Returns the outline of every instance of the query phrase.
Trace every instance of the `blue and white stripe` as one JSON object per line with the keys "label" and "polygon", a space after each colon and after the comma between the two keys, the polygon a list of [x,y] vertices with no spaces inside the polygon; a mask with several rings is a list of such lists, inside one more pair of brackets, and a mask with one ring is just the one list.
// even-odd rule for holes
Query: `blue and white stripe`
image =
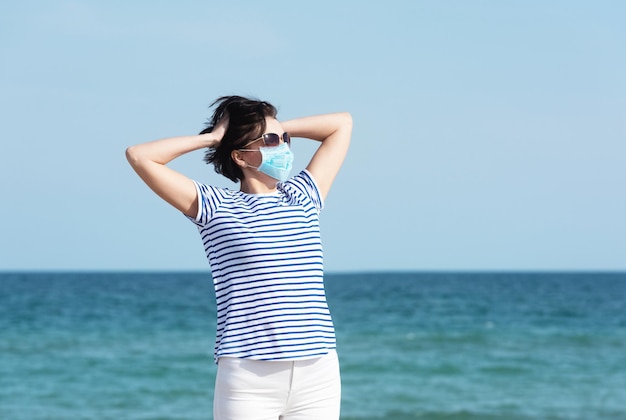
{"label": "blue and white stripe", "polygon": [[325,354],[335,346],[335,333],[326,300],[323,281],[323,257],[319,225],[319,214],[323,206],[323,200],[311,175],[306,170],[284,183],[279,183],[276,193],[255,195],[196,183],[199,200],[199,210],[195,222],[198,227],[211,268],[217,303],[217,331],[215,359],[224,356],[268,360],[288,360],[314,357]]}

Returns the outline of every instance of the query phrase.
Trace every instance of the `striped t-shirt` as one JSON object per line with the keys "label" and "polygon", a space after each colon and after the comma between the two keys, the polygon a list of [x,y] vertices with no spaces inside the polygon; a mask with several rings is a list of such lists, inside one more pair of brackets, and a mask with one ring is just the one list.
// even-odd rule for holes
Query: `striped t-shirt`
{"label": "striped t-shirt", "polygon": [[284,360],[308,358],[323,355],[335,347],[335,334],[325,295],[323,279],[323,257],[319,225],[319,214],[324,204],[318,188],[310,173],[305,170],[286,182],[277,184],[277,192],[266,194],[252,194],[196,183],[199,205],[198,214],[194,221],[198,227],[211,268],[217,303],[217,323],[215,359],[224,356],[262,360]]}

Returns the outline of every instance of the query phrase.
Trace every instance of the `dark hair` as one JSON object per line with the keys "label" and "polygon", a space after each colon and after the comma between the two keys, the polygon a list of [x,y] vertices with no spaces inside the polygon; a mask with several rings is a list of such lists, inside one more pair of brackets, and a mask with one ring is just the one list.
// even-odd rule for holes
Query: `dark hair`
{"label": "dark hair", "polygon": [[213,164],[216,172],[225,176],[234,182],[243,179],[243,170],[231,159],[231,152],[242,147],[247,143],[260,137],[266,129],[265,117],[276,117],[277,111],[275,107],[267,102],[236,96],[224,96],[217,99],[210,107],[216,106],[212,116],[207,122],[207,126],[200,134],[210,133],[225,114],[229,116],[229,124],[225,134],[218,147],[213,149],[208,149],[203,160],[208,164]]}

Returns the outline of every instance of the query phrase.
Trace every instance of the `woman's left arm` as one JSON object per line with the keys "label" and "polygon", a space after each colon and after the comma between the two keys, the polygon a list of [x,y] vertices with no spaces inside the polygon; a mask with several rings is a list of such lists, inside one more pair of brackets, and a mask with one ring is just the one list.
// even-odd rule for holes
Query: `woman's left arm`
{"label": "woman's left arm", "polygon": [[312,175],[318,185],[323,198],[325,199],[348,151],[352,130],[352,116],[346,112],[306,117],[281,122],[283,129],[293,137],[302,137],[322,142],[306,168]]}

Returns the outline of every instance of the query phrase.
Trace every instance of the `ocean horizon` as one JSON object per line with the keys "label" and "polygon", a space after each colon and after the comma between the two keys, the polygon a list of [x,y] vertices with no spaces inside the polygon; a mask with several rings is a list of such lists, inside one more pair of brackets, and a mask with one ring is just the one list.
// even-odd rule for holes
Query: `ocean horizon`
{"label": "ocean horizon", "polygon": [[[342,420],[398,419],[626,419],[626,272],[572,271],[472,271],[384,272],[334,272],[325,275],[328,300],[335,324],[342,375]],[[14,271],[0,272],[0,420],[69,419],[211,419],[214,378],[215,300],[209,271]]]}

